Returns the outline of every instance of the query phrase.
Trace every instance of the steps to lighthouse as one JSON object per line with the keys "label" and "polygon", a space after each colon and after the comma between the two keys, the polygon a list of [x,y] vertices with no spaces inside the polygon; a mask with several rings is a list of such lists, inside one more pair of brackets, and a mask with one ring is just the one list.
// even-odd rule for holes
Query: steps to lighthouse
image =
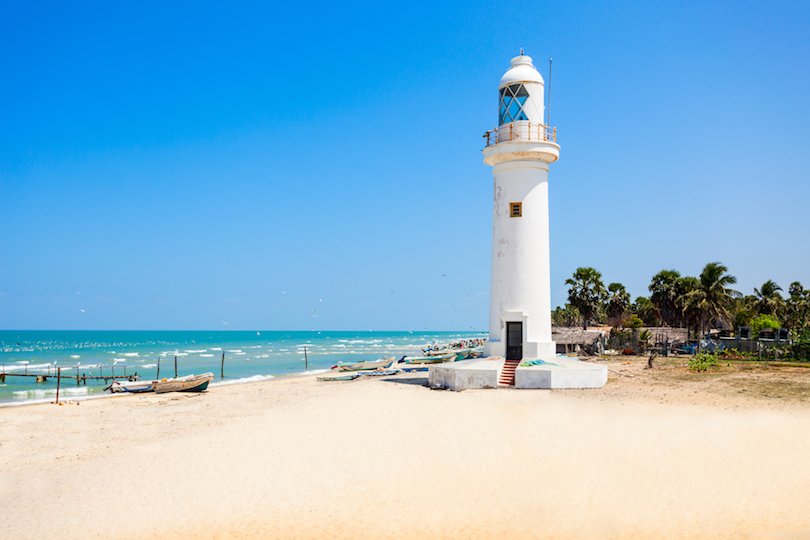
{"label": "steps to lighthouse", "polygon": [[503,386],[514,386],[515,382],[515,373],[517,368],[521,361],[522,360],[505,360],[499,379],[499,384]]}
{"label": "steps to lighthouse", "polygon": [[429,367],[428,383],[430,388],[456,390],[495,388],[537,389],[573,389],[602,388],[607,382],[607,366],[565,357],[554,357],[542,365],[532,366],[520,366],[520,361],[506,361],[501,357],[489,357],[477,359],[433,365]]}

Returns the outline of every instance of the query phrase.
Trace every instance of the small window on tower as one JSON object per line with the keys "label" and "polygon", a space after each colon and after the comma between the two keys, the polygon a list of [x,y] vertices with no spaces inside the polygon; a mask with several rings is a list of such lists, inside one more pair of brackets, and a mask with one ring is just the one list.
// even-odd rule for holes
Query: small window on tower
{"label": "small window on tower", "polygon": [[522,215],[522,203],[520,202],[511,202],[510,205],[510,217],[521,217]]}

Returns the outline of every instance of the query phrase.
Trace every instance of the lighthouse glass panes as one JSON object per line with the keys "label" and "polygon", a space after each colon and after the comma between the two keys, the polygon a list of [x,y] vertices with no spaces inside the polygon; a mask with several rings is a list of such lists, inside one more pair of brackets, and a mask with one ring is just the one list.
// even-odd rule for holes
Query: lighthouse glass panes
{"label": "lighthouse glass panes", "polygon": [[500,125],[515,121],[528,120],[526,113],[524,111],[524,107],[529,97],[529,95],[523,84],[514,84],[503,88],[500,92],[499,123]]}

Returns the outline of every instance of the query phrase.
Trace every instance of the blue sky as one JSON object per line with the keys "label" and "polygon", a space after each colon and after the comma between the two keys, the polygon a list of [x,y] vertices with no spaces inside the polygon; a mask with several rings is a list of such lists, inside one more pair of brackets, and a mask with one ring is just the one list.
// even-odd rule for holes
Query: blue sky
{"label": "blue sky", "polygon": [[550,177],[553,306],[566,300],[564,280],[578,266],[596,266],[607,281],[622,281],[634,295],[645,294],[651,276],[664,267],[695,275],[708,260],[727,263],[745,293],[771,277],[784,286],[796,279],[810,286],[810,177],[810,31],[810,5],[806,2],[614,2],[197,3],[5,2],[0,6],[0,328],[247,329],[485,329],[487,318],[491,223],[491,171],[481,162],[482,133],[497,123],[497,81],[521,46],[546,73],[546,58],[554,56],[552,123],[558,126],[562,154]]}

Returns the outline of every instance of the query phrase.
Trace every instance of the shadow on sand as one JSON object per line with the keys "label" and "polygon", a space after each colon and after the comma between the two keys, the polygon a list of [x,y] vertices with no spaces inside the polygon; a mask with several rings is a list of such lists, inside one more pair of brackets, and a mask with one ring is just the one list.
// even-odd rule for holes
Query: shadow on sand
{"label": "shadow on sand", "polygon": [[411,385],[424,386],[428,386],[428,379],[427,374],[423,376],[402,377],[386,378],[382,379],[383,382],[403,384]]}

